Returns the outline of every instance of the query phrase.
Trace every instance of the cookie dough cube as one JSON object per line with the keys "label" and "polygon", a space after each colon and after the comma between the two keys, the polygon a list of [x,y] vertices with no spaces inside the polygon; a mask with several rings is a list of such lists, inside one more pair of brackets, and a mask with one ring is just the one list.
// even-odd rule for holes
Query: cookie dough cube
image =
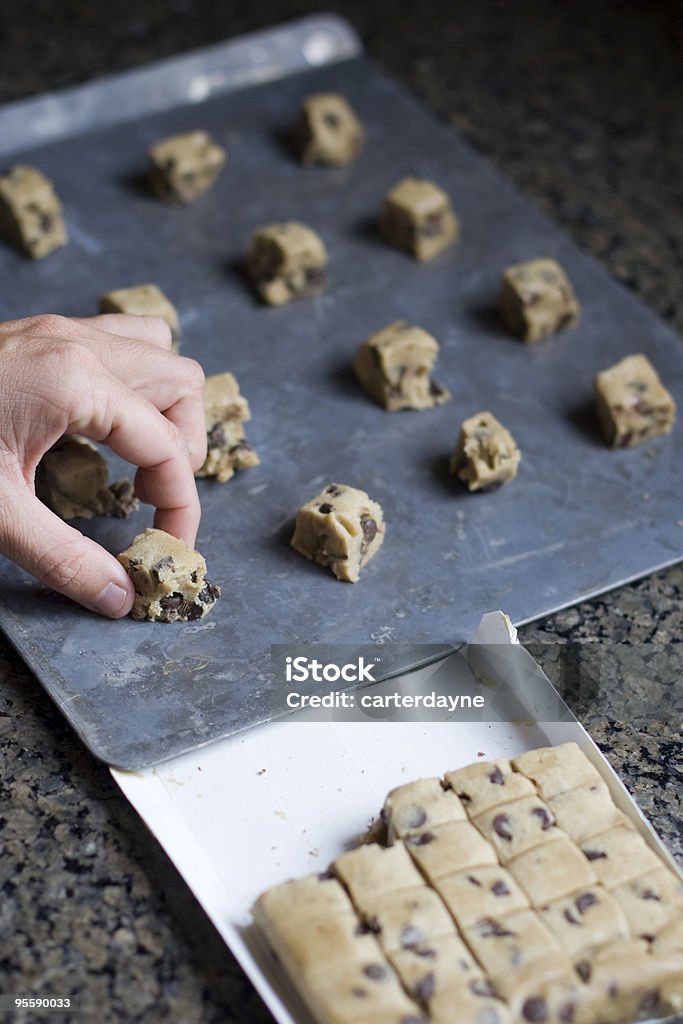
{"label": "cookie dough cube", "polygon": [[584,785],[594,785],[602,781],[597,770],[575,742],[571,741],[557,746],[537,748],[526,752],[513,760],[512,764],[517,771],[522,773],[532,780],[542,798],[548,800],[559,794]]}
{"label": "cookie dough cube", "polygon": [[637,831],[630,827],[618,826],[583,841],[580,845],[581,850],[602,884],[612,888],[637,876],[662,867],[662,862]]}
{"label": "cookie dough cube", "polygon": [[438,891],[449,911],[462,930],[482,917],[500,917],[529,907],[528,898],[513,877],[501,866],[485,866],[471,869],[439,879],[437,883]]}
{"label": "cookie dough cube", "polygon": [[99,515],[125,518],[140,507],[135,495],[132,482],[125,478],[108,485],[108,465],[94,444],[79,435],[65,435],[45,454],[36,468],[35,479],[36,496],[56,514],[66,521],[75,518],[90,519]]}
{"label": "cookie dough cube", "polygon": [[434,884],[446,876],[471,868],[497,864],[495,850],[469,821],[458,821],[436,827],[432,830],[411,835],[405,840],[405,844],[411,855],[430,884]]}
{"label": "cookie dough cube", "polygon": [[0,176],[0,237],[35,259],[41,259],[68,242],[68,237],[62,214],[62,206],[49,179],[34,167],[16,165]]}
{"label": "cookie dough cube", "polygon": [[439,186],[428,180],[409,177],[399,182],[386,196],[379,222],[379,229],[383,238],[391,245],[409,252],[420,261],[428,261],[437,255],[454,241],[459,231],[459,223],[448,196]]}
{"label": "cookie dough cube", "polygon": [[370,336],[362,343],[355,356],[352,363],[356,376],[368,394],[388,411],[408,409],[428,409],[445,402],[451,397],[450,392],[429,377],[440,348],[436,339],[422,329],[402,321],[396,321]]}
{"label": "cookie dough cube", "polygon": [[450,461],[451,472],[465,483],[470,491],[493,491],[516,477],[521,455],[516,443],[509,431],[489,412],[483,411],[464,420],[461,425],[459,437]]}
{"label": "cookie dough cube", "polygon": [[498,306],[502,317],[509,329],[527,343],[535,343],[567,327],[575,326],[578,322],[580,310],[570,282],[561,266],[554,259],[537,259],[511,266],[504,272],[502,286],[498,301]]}
{"label": "cookie dough cube", "polygon": [[597,881],[596,875],[587,859],[576,846],[566,839],[557,839],[550,843],[545,843],[517,856],[506,866],[526,893],[534,907],[542,906],[580,888],[594,885]]}
{"label": "cookie dough cube", "polygon": [[366,918],[370,918],[382,907],[386,905],[388,895],[407,889],[415,889],[423,885],[423,879],[403,845],[397,845],[386,849],[374,844],[368,844],[339,856],[332,864],[332,870],[347,889],[358,912]]}
{"label": "cookie dough cube", "polygon": [[631,827],[629,819],[615,805],[605,781],[599,780],[591,784],[583,785],[557,795],[548,800],[548,805],[555,817],[557,825],[575,842],[579,842],[588,837],[619,825]]}
{"label": "cookie dough cube", "polygon": [[569,955],[574,956],[583,950],[630,937],[629,925],[625,914],[612,894],[600,885],[581,889],[539,908],[540,917],[560,942],[563,948]]}
{"label": "cookie dough cube", "polygon": [[445,781],[461,800],[469,816],[473,817],[495,806],[526,796],[535,795],[536,791],[532,782],[524,775],[514,771],[509,760],[502,759],[492,761],[482,761],[445,774]]}
{"label": "cookie dough cube", "polygon": [[418,780],[398,787],[390,791],[385,801],[382,816],[387,825],[389,844],[414,832],[423,831],[450,821],[466,820],[466,814],[461,802],[451,790],[445,790],[438,778]]}
{"label": "cookie dough cube", "polygon": [[418,888],[390,893],[367,922],[373,933],[377,935],[384,952],[388,954],[401,950],[413,949],[425,946],[435,940],[455,933],[453,922],[442,901],[436,893],[422,883]]}
{"label": "cookie dough cube", "polygon": [[[506,985],[513,983],[515,973],[524,970],[535,961],[540,961],[552,954],[558,961],[562,961],[562,949],[558,941],[534,911],[527,909],[502,917],[481,917],[463,931],[463,935],[468,945],[488,975],[492,978],[497,989],[504,994]],[[567,968],[570,963],[565,959]]]}
{"label": "cookie dough cube", "polygon": [[305,989],[307,1000],[317,1020],[326,1024],[353,1024],[357,1021],[388,1021],[401,1021],[401,1013],[412,1024],[415,1015],[415,1024],[422,1024],[422,1019],[417,1006],[404,992],[394,970],[382,956],[342,962],[330,966],[326,970],[307,979]]}
{"label": "cookie dough cube", "polygon": [[119,313],[131,315],[140,315],[155,316],[162,319],[169,325],[176,350],[180,332],[178,314],[175,307],[157,285],[151,283],[112,290],[102,295],[99,300],[99,313]]}
{"label": "cookie dough cube", "polygon": [[611,892],[620,905],[628,920],[632,935],[652,940],[673,918],[683,918],[683,882],[668,869],[662,866],[614,887]]}
{"label": "cookie dough cube", "polygon": [[152,166],[149,178],[150,189],[162,199],[190,205],[212,187],[226,160],[225,150],[213,140],[206,131],[198,130],[171,136],[157,142],[149,148],[148,153]]}
{"label": "cookie dough cube", "polygon": [[180,540],[161,530],[149,528],[135,537],[131,545],[116,557],[133,580],[136,596],[131,614],[134,619],[165,622],[192,621],[201,618],[210,611],[220,596],[220,587],[206,580],[206,564],[202,555],[188,547]]}
{"label": "cookie dough cube", "polygon": [[465,943],[455,933],[409,949],[402,949],[389,954],[389,958],[409,996],[414,999],[426,1009],[440,992],[458,982],[465,986],[469,981],[484,979],[481,970]]}
{"label": "cookie dough cube", "polygon": [[311,977],[344,961],[352,962],[363,959],[382,959],[382,954],[376,938],[363,930],[358,919],[350,906],[348,911],[334,916],[316,916],[312,918],[299,918],[297,914],[283,915],[274,918],[261,912],[256,920],[270,947],[294,980]]}
{"label": "cookie dough cube", "polygon": [[358,581],[360,571],[378,551],[384,539],[385,528],[382,510],[378,503],[372,501],[364,491],[344,485],[332,483],[297,511],[295,531],[291,541],[292,547],[305,557],[331,570],[338,579],[350,582]]}
{"label": "cookie dough cube", "polygon": [[298,297],[315,295],[322,291],[326,283],[327,252],[323,242],[315,232],[304,224],[292,221],[268,225],[256,231],[250,241],[246,258],[246,271],[256,291],[266,303],[277,306],[285,304]]}
{"label": "cookie dough cube", "polygon": [[340,93],[329,92],[311,95],[304,100],[298,117],[292,129],[292,140],[296,153],[302,163],[344,166],[353,162],[361,151],[364,135],[362,125],[347,101]]}
{"label": "cookie dough cube", "polygon": [[547,805],[537,796],[524,798],[484,812],[473,819],[473,823],[486,838],[492,843],[502,864],[531,848],[564,836],[563,832],[556,827],[554,816]]}
{"label": "cookie dough cube", "polygon": [[670,433],[675,422],[676,410],[674,399],[662,383],[655,369],[645,355],[639,354],[626,357],[597,375],[595,382],[597,401],[597,415],[607,443],[614,448],[633,446],[658,435]]}
{"label": "cookie dough cube", "polygon": [[232,374],[228,372],[207,377],[204,392],[205,423],[207,434],[207,457],[202,467],[195,475],[200,478],[215,477],[221,484],[231,479],[236,471],[258,465],[261,461],[246,438],[243,423],[250,419],[250,410],[247,400],[240,394],[238,382]]}
{"label": "cookie dough cube", "polygon": [[580,1021],[584,1024],[604,1023],[600,1017],[592,1017],[592,1008],[587,992],[564,957],[557,958],[551,957],[531,964],[506,978],[503,983],[504,991],[513,1019],[521,1024],[576,1024]]}

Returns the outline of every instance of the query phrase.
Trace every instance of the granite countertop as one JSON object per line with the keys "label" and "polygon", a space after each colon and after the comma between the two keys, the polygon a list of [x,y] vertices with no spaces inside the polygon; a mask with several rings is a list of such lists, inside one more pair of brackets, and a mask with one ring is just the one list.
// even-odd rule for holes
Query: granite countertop
{"label": "granite countertop", "polygon": [[[373,56],[411,87],[659,314],[683,331],[680,267],[683,255],[683,17],[667,2],[577,0],[564,4],[470,0],[394,4],[387,0],[349,0],[326,5],[352,20]],[[271,1020],[161,849],[146,833],[102,766],[86,752],[17,655],[0,640],[0,754],[2,781],[0,876],[0,990],[11,994],[78,994],[84,1014],[61,1020],[210,1022]],[[522,629],[521,636],[548,671],[683,866],[681,721],[683,706],[683,567],[676,567]],[[306,0],[282,8],[268,0],[254,7],[187,0],[127,0],[108,6],[69,0],[56,5],[43,1],[0,12],[0,102],[161,57],[315,10]]]}

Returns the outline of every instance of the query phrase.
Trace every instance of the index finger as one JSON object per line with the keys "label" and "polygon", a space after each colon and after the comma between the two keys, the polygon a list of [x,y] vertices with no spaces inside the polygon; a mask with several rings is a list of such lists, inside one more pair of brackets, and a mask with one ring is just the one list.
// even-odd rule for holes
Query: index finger
{"label": "index finger", "polygon": [[136,315],[117,313],[108,313],[88,317],[74,318],[74,322],[111,335],[116,335],[129,339],[145,342],[166,350],[170,350],[172,346],[172,333],[169,324],[161,317],[146,315]]}

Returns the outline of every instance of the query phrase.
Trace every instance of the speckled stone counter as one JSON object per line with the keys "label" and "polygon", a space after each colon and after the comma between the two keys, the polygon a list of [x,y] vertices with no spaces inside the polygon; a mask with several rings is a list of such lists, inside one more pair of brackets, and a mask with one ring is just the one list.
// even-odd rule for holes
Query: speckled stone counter
{"label": "speckled stone counter", "polygon": [[[683,235],[683,18],[676,4],[571,0],[561,4],[471,0],[436,3],[350,2],[326,5],[351,19],[378,61],[409,85],[661,315],[683,331],[681,275]],[[0,748],[2,799],[0,810],[0,991],[79,996],[83,1013],[55,1018],[107,1022],[267,1022],[270,1018],[160,848],[151,840],[102,767],[87,754],[18,657],[0,640]],[[683,591],[683,568],[677,567],[523,629],[522,636],[631,789],[643,809],[683,865],[681,722],[683,715]],[[0,10],[0,102],[160,57],[317,9],[305,1],[284,8],[268,0],[255,5],[127,0],[107,6],[75,0],[37,1]],[[34,1015],[6,1020],[55,1020]]]}

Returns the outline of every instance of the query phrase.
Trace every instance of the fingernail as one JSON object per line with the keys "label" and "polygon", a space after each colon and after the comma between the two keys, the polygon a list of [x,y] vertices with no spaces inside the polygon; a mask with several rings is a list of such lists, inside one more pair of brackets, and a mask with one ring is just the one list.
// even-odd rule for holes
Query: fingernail
{"label": "fingernail", "polygon": [[96,611],[105,616],[113,616],[121,612],[128,598],[128,594],[126,590],[117,584],[109,582],[97,597],[94,606]]}

